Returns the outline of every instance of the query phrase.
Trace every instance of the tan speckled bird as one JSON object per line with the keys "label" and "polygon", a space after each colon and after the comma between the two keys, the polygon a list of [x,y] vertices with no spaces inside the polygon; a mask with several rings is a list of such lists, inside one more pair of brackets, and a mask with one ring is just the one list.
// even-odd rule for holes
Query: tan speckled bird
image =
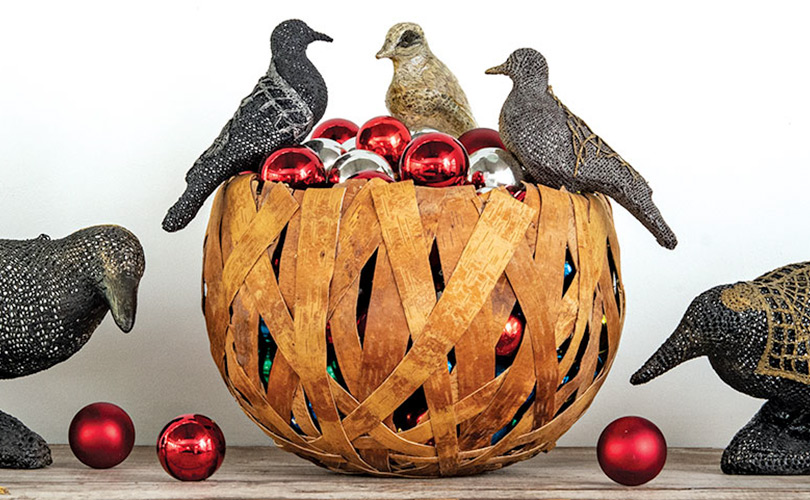
{"label": "tan speckled bird", "polygon": [[376,55],[376,59],[391,58],[394,66],[394,75],[386,95],[386,104],[391,115],[403,122],[410,130],[414,131],[426,128],[432,128],[456,137],[477,126],[465,94],[452,72],[431,52],[421,27],[414,23],[397,23],[389,29],[383,47]]}

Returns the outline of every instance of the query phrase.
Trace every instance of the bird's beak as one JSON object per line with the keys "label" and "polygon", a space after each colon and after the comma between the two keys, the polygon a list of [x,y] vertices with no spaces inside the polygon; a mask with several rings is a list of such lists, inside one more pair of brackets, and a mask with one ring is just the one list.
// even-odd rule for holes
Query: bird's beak
{"label": "bird's beak", "polygon": [[325,34],[318,32],[313,32],[313,39],[317,41],[333,42],[333,39],[329,36]]}
{"label": "bird's beak", "polygon": [[485,73],[490,75],[497,74],[501,74],[505,75],[508,74],[507,71],[506,63],[503,63],[503,64],[490,68],[485,71]]}
{"label": "bird's beak", "polygon": [[134,326],[137,302],[137,295],[139,280],[131,276],[118,276],[114,278],[105,278],[102,283],[104,290],[104,295],[108,303],[110,311],[117,326],[125,333],[129,333]]}
{"label": "bird's beak", "polygon": [[378,59],[388,58],[392,57],[393,53],[393,51],[389,46],[389,44],[385,44],[378,52],[375,57]]}

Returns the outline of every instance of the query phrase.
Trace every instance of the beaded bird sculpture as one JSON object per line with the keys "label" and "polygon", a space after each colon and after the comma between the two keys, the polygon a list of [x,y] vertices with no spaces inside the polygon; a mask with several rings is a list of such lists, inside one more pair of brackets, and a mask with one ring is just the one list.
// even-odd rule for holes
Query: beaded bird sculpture
{"label": "beaded bird sculpture", "polygon": [[666,223],[652,200],[652,190],[643,177],[615,152],[553,94],[548,84],[548,68],[545,58],[536,50],[525,48],[514,51],[505,63],[487,70],[486,74],[505,74],[513,80],[513,88],[501,109],[499,130],[503,142],[525,167],[531,181],[557,188],[564,186],[570,192],[600,192],[613,198],[633,215],[655,236],[659,244],[671,250],[678,244],[676,236]]}
{"label": "beaded bird sculpture", "polygon": [[736,390],[767,401],[749,423],[738,432],[723,453],[721,467],[726,474],[810,474],[810,327],[810,261],[776,269],[752,281],[720,286],[710,289],[694,299],[674,333],[630,379],[634,385],[645,383],[689,359],[706,356],[721,379]]}
{"label": "beaded bird sculpture", "polygon": [[415,131],[425,128],[432,128],[457,137],[476,126],[467,98],[453,73],[431,52],[422,28],[414,23],[398,23],[389,29],[383,47],[376,55],[376,59],[387,58],[393,60],[394,74],[386,95],[386,104],[391,115],[404,123],[410,130]]}
{"label": "beaded bird sculpture", "polygon": [[[32,240],[0,240],[0,379],[10,379],[39,372],[67,359],[83,347],[109,310],[117,326],[128,333],[134,325],[139,281],[143,274],[145,265],[143,250],[137,238],[129,231],[119,226],[105,225],[83,229],[56,241],[44,235]],[[8,414],[0,412],[0,468],[39,468],[51,464],[50,451],[43,439]]]}
{"label": "beaded bird sculpture", "polygon": [[323,116],[327,103],[327,89],[322,76],[306,56],[308,44],[318,40],[332,42],[331,37],[314,31],[301,20],[289,20],[277,25],[271,36],[272,59],[267,73],[261,77],[251,93],[243,99],[234,116],[229,120],[213,143],[197,160],[186,175],[187,188],[180,198],[169,210],[163,221],[164,230],[172,232],[182,229],[193,219],[207,198],[226,179],[244,170],[257,170],[266,156],[281,146],[300,143]]}

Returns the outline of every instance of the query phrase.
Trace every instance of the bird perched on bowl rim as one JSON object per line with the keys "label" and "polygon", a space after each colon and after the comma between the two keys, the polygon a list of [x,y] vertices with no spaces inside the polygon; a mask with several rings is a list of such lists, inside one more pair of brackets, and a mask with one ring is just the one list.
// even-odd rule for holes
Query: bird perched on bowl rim
{"label": "bird perched on bowl rim", "polygon": [[422,28],[417,23],[403,22],[390,27],[383,46],[376,55],[377,59],[388,58],[392,60],[394,68],[393,78],[386,95],[386,105],[391,115],[401,121],[412,131],[429,128],[450,134],[456,137],[477,126],[465,94],[454,75],[430,50]]}
{"label": "bird perched on bowl rim", "polygon": [[486,74],[505,74],[513,80],[513,87],[500,112],[499,131],[503,142],[524,166],[532,181],[558,188],[564,186],[570,192],[599,192],[611,197],[623,206],[653,234],[661,246],[672,250],[677,244],[677,239],[652,200],[652,191],[645,179],[589,128],[585,122],[571,112],[552,92],[548,82],[548,68],[546,60],[542,54],[532,48],[523,48],[514,51],[503,64],[486,70]]}
{"label": "bird perched on bowl rim", "polygon": [[327,103],[327,89],[322,76],[307,57],[306,50],[309,44],[315,41],[333,41],[329,36],[315,31],[301,20],[294,19],[281,22],[274,30],[271,36],[272,59],[266,74],[261,77],[251,93],[241,101],[240,106],[210,147],[198,158],[186,175],[187,188],[179,199],[169,210],[163,221],[164,230],[172,232],[182,229],[192,220],[210,194],[225,180],[245,170],[258,170],[260,162],[280,146],[300,143],[323,116]]}

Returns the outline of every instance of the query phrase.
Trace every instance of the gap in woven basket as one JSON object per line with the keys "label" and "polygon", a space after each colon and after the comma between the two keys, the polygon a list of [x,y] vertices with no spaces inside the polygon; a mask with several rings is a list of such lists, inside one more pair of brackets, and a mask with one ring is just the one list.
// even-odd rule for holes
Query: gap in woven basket
{"label": "gap in woven basket", "polygon": [[409,429],[424,421],[427,416],[428,407],[423,387],[421,386],[402,403],[393,413],[393,420],[394,426],[397,432],[401,432]]}
{"label": "gap in woven basket", "polygon": [[437,241],[434,239],[429,257],[429,261],[433,280],[434,288],[436,295],[436,300],[439,300],[445,288],[445,283]]}
{"label": "gap in woven basket", "polygon": [[327,331],[327,347],[326,370],[328,375],[332,378],[349,393],[349,390],[340,368],[333,341],[331,339],[331,334]]}
{"label": "gap in woven basket", "polygon": [[536,387],[534,387],[531,393],[525,401],[516,412],[511,420],[502,428],[493,434],[491,441],[491,445],[494,445],[505,437],[520,421],[526,412],[532,405],[536,396]]}
{"label": "gap in woven basket", "polygon": [[599,347],[597,362],[594,375],[594,380],[598,377],[604,368],[608,358],[609,346],[607,320],[606,315],[603,313],[601,324]]}
{"label": "gap in woven basket", "polygon": [[578,389],[571,394],[565,402],[564,402],[556,413],[554,419],[561,414],[571,406],[575,401],[578,393]]}
{"label": "gap in woven basket", "polygon": [[573,337],[573,331],[560,345],[557,349],[557,358],[558,364],[561,363],[569,348]]}
{"label": "gap in woven basket", "polygon": [[571,285],[574,279],[577,272],[573,257],[568,246],[566,246],[566,250],[564,266],[564,279],[562,292],[562,296],[564,296]]}
{"label": "gap in woven basket", "polygon": [[258,372],[265,391],[267,391],[269,378],[272,367],[277,350],[277,345],[262,317],[259,318],[258,339]]}
{"label": "gap in woven basket", "polygon": [[272,255],[271,260],[271,264],[276,280],[278,281],[280,270],[280,263],[282,252],[286,237],[288,226],[285,226],[282,230],[278,237],[277,243]]}
{"label": "gap in woven basket", "polygon": [[576,377],[580,370],[580,366],[588,345],[590,338],[589,324],[586,324],[584,333],[579,345],[574,361],[569,369],[569,370],[558,387],[558,391],[563,386]]}
{"label": "gap in woven basket", "polygon": [[356,323],[359,340],[361,347],[363,346],[368,314],[372,293],[374,272],[375,273],[378,252],[376,249],[362,269],[359,278],[359,287],[356,308]]}
{"label": "gap in woven basket", "polygon": [[[516,302],[513,308],[501,334],[501,338],[495,347],[496,353],[496,378],[513,364],[523,340],[525,327],[525,317],[519,302]],[[508,328],[517,329],[520,333],[516,341],[504,343]]]}
{"label": "gap in woven basket", "polygon": [[609,240],[607,242],[607,255],[609,268],[611,276],[613,292],[615,299],[618,312],[620,316],[622,312],[621,310],[622,306],[620,298],[620,283],[616,264]]}

